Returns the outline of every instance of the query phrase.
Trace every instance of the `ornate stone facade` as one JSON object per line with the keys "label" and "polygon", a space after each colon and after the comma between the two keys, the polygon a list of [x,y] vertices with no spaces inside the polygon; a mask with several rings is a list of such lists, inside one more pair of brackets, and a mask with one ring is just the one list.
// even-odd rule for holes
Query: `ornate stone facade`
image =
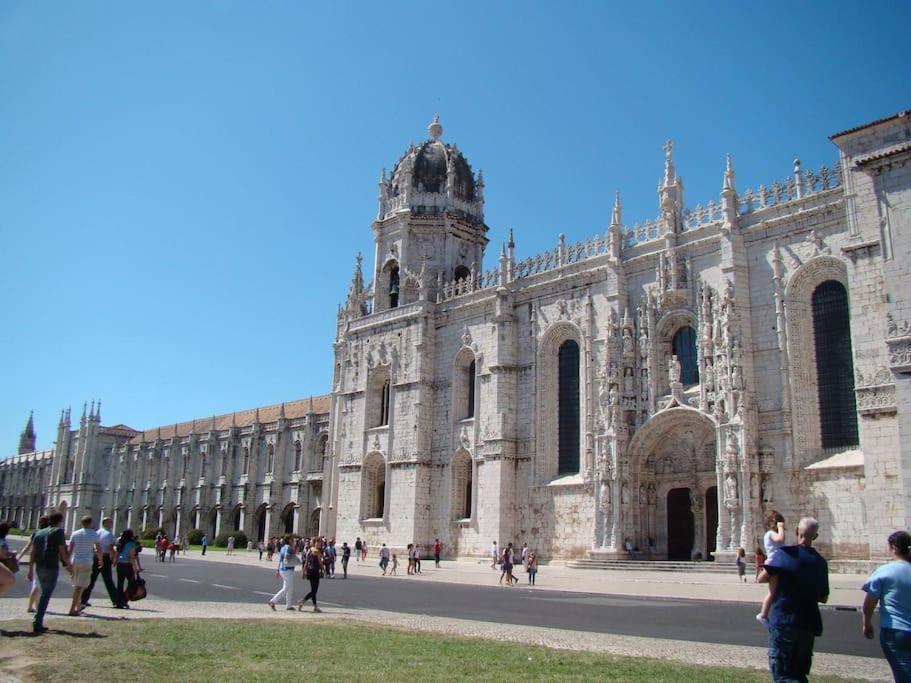
{"label": "ornate stone facade", "polygon": [[[624,556],[627,543],[654,558],[732,557],[740,546],[751,553],[760,541],[765,514],[776,508],[790,521],[812,514],[822,521],[821,549],[832,558],[866,559],[880,555],[887,533],[909,526],[911,461],[911,240],[911,127],[904,113],[832,136],[841,156],[835,167],[809,172],[796,161],[787,180],[739,192],[731,159],[720,165],[720,198],[687,210],[670,143],[665,145],[656,219],[625,224],[618,193],[606,232],[573,244],[560,234],[553,249],[518,260],[512,233],[485,270],[484,182],[434,119],[426,142],[410,148],[380,181],[371,277],[359,255],[346,301],[338,310],[332,392],[323,409],[297,416],[253,416],[243,424],[194,425],[162,434],[109,435],[90,417],[73,433],[66,422],[61,438],[116,444],[108,482],[61,484],[62,453],[16,455],[32,465],[52,461],[40,506],[66,504],[82,509],[131,510],[133,526],[147,526],[149,511],[198,511],[218,527],[230,523],[255,530],[245,510],[322,510],[318,530],[351,542],[356,536],[395,547],[440,540],[457,555],[483,555],[492,540],[526,542],[544,557]],[[319,482],[289,466],[289,443],[314,443],[327,438]],[[9,476],[19,488],[24,464],[9,459],[1,465],[0,512],[10,515]],[[183,477],[145,465],[175,459],[198,469]],[[217,464],[250,448],[251,468]],[[273,514],[263,524],[271,531],[278,525]],[[108,472],[83,465],[73,471]]]}

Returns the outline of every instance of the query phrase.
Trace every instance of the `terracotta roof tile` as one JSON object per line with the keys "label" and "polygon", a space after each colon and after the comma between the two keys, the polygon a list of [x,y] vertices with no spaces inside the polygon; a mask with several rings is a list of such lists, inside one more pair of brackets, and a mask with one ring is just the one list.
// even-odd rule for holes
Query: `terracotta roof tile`
{"label": "terracotta roof tile", "polygon": [[130,442],[136,444],[157,439],[171,439],[176,433],[178,437],[185,437],[192,433],[201,434],[211,431],[223,431],[229,429],[233,424],[239,427],[251,426],[255,421],[258,409],[260,423],[270,423],[278,420],[283,405],[286,420],[303,417],[311,413],[318,414],[325,414],[329,412],[331,395],[322,395],[300,400],[266,406],[217,416],[211,416],[189,421],[147,429],[138,433]]}

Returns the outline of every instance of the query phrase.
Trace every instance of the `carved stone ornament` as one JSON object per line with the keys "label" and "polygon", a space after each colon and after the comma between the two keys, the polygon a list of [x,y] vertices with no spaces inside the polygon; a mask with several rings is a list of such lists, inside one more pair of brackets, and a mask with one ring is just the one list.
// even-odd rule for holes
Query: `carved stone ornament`
{"label": "carved stone ornament", "polygon": [[890,369],[897,373],[911,373],[911,323],[907,320],[896,322],[891,314],[887,314],[887,333],[886,342],[888,349]]}
{"label": "carved stone ornament", "polygon": [[466,450],[470,450],[471,445],[471,441],[468,430],[467,426],[463,426],[460,433],[460,443],[462,447]]}
{"label": "carved stone ornament", "polygon": [[881,366],[876,371],[866,375],[856,370],[855,390],[857,399],[857,409],[860,414],[866,416],[872,416],[880,414],[893,414],[897,412],[897,405],[896,390],[892,373],[889,369]]}

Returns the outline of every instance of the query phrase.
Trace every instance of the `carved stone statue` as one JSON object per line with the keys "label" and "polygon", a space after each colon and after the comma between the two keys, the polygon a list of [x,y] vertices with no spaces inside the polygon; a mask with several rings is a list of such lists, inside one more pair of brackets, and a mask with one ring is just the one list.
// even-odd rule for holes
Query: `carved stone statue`
{"label": "carved stone statue", "polygon": [[738,502],[737,487],[737,476],[732,472],[728,472],[725,478],[724,485],[724,502],[726,507],[730,509],[737,507]]}
{"label": "carved stone statue", "polygon": [[629,504],[629,497],[628,484],[624,481],[621,486],[621,503],[624,507]]}
{"label": "carved stone statue", "polygon": [[624,354],[630,354],[634,352],[633,345],[633,340],[631,332],[629,329],[625,328],[622,334],[622,350]]}
{"label": "carved stone statue", "polygon": [[773,502],[773,487],[771,477],[767,476],[763,478],[761,486],[762,496],[762,502]]}
{"label": "carved stone statue", "polygon": [[657,498],[655,483],[649,483],[647,491],[647,500],[649,506],[655,506]]}
{"label": "carved stone statue", "polygon": [[629,396],[635,396],[635,383],[632,368],[626,368],[624,371],[624,395]]}
{"label": "carved stone statue", "polygon": [[681,366],[676,355],[672,355],[668,365],[669,371],[669,379],[672,384],[680,383],[681,371]]}
{"label": "carved stone statue", "polygon": [[608,482],[602,482],[599,491],[599,495],[600,507],[602,515],[602,530],[601,547],[609,547],[612,528],[611,509],[611,490]]}
{"label": "carved stone statue", "polygon": [[639,505],[647,505],[647,490],[645,484],[640,484],[639,491]]}
{"label": "carved stone statue", "polygon": [[712,391],[714,388],[714,370],[710,361],[706,361],[703,373],[703,383],[707,391]]}
{"label": "carved stone statue", "polygon": [[615,405],[619,403],[619,393],[616,385],[611,385],[609,392],[609,402],[611,406]]}
{"label": "carved stone statue", "polygon": [[640,331],[639,342],[639,350],[640,356],[643,360],[647,359],[649,350],[648,336],[644,328]]}

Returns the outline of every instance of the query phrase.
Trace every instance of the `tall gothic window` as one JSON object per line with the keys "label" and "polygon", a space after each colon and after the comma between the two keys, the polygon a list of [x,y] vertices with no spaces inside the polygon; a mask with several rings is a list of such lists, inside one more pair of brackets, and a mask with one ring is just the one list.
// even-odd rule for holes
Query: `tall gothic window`
{"label": "tall gothic window", "polygon": [[558,474],[578,473],[580,464],[580,442],[579,347],[575,341],[567,340],[560,347],[558,353],[558,432],[559,439],[558,452]]}
{"label": "tall gothic window", "polygon": [[841,282],[830,280],[818,285],[812,296],[812,307],[815,344],[821,438],[822,448],[832,448],[852,446],[859,444],[854,384],[854,375],[847,292]]}
{"label": "tall gothic window", "polygon": [[249,474],[249,464],[250,456],[249,447],[243,447],[243,474]]}
{"label": "tall gothic window", "polygon": [[380,407],[379,426],[384,426],[389,424],[390,385],[388,378],[382,386],[380,400]]}
{"label": "tall gothic window", "polygon": [[693,327],[687,326],[678,330],[674,335],[672,344],[674,356],[676,355],[681,367],[681,383],[686,387],[698,384],[699,380],[696,343],[696,332]]}
{"label": "tall gothic window", "polygon": [[318,462],[316,464],[319,469],[323,469],[325,460],[327,456],[328,439],[328,435],[324,433],[319,438],[317,451],[318,459],[317,457]]}
{"label": "tall gothic window", "polygon": [[389,276],[389,292],[390,308],[396,308],[399,304],[399,293],[400,289],[399,274],[399,270],[398,266],[393,266],[390,271]]}
{"label": "tall gothic window", "polygon": [[473,359],[468,366],[467,371],[467,395],[466,418],[473,418],[475,414],[475,385],[476,363]]}
{"label": "tall gothic window", "polygon": [[384,517],[386,498],[385,462],[382,456],[377,453],[372,453],[366,459],[362,470],[364,479],[362,493],[362,513],[365,518],[380,518]]}
{"label": "tall gothic window", "polygon": [[451,465],[452,484],[451,495],[451,500],[453,519],[471,519],[472,495],[472,465],[470,456],[464,451],[459,451],[453,458]]}
{"label": "tall gothic window", "polygon": [[267,461],[266,472],[271,473],[274,471],[274,444],[269,444],[267,448]]}
{"label": "tall gothic window", "polygon": [[294,471],[300,471],[302,463],[302,446],[300,440],[294,442],[295,462]]}

